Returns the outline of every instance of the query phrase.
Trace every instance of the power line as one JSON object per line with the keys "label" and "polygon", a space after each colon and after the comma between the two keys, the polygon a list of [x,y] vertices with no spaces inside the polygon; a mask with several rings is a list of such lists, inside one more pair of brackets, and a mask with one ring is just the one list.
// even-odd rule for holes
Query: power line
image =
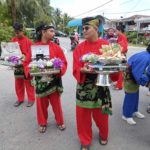
{"label": "power line", "polygon": [[123,2],[119,5],[121,5],[134,1],[132,0],[128,0],[128,1]]}
{"label": "power line", "polygon": [[145,9],[143,10],[133,11],[129,12],[125,12],[113,13],[104,13],[107,14],[119,14],[128,13],[139,12],[146,11],[150,10],[150,9]]}
{"label": "power line", "polygon": [[74,16],[74,18],[82,15],[88,13],[97,9],[113,1],[114,0],[111,0],[97,7],[85,12],[78,15]]}
{"label": "power line", "polygon": [[[133,7],[132,5],[132,8],[129,9],[133,11],[134,10],[135,10],[136,7],[140,4],[141,0],[137,0],[137,1]],[[124,14],[124,18],[126,15],[128,14]]]}
{"label": "power line", "polygon": [[[135,1],[133,0],[128,0],[126,1],[125,1],[119,4],[119,6],[129,3]],[[110,8],[106,8],[104,9],[100,10],[102,11],[96,11],[99,12],[103,12],[103,13]],[[101,8],[99,7],[95,9]],[[95,10],[94,8],[93,11]],[[88,12],[87,11],[87,13],[88,13]],[[81,15],[82,15],[82,14],[81,13]],[[76,17],[76,16],[75,15],[75,17]]]}

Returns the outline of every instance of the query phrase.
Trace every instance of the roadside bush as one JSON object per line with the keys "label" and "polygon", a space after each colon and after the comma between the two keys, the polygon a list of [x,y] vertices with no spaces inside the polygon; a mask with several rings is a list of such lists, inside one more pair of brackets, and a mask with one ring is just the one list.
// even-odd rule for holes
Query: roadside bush
{"label": "roadside bush", "polygon": [[137,35],[137,31],[129,31],[131,32],[126,32],[126,35],[129,43],[133,44],[137,44],[146,45],[148,44],[148,42],[146,39],[145,41],[144,34],[138,34],[138,37]]}
{"label": "roadside bush", "polygon": [[132,40],[131,38],[131,43],[134,44],[138,43],[137,42],[137,38],[133,38]]}
{"label": "roadside bush", "polygon": [[144,40],[143,43],[144,45],[148,46],[148,45],[150,41],[148,41]]}
{"label": "roadside bush", "polygon": [[10,41],[13,35],[13,31],[12,27],[6,26],[1,27],[0,25],[0,42],[5,41],[6,42]]}
{"label": "roadside bush", "polygon": [[139,35],[137,40],[139,41],[136,41],[140,44],[141,44],[145,43],[143,42],[147,40],[144,39],[144,36],[140,35]]}
{"label": "roadside bush", "polygon": [[129,43],[132,43],[132,40],[134,45],[135,39],[136,37],[137,39],[137,32],[133,31],[135,32],[126,32],[126,35]]}

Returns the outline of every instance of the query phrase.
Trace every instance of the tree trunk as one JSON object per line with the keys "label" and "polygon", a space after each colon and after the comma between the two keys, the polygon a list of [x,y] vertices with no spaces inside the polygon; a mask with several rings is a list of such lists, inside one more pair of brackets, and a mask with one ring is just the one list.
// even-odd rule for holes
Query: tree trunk
{"label": "tree trunk", "polygon": [[11,0],[11,5],[12,15],[13,23],[17,22],[16,21],[16,0]]}

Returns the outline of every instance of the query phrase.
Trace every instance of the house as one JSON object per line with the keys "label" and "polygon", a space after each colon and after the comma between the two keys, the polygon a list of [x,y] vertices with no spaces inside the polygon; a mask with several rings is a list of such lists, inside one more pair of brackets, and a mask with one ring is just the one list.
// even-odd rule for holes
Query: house
{"label": "house", "polygon": [[136,26],[139,26],[139,31],[140,31],[143,32],[141,31],[145,32],[145,31],[149,32],[150,30],[150,17],[145,17],[147,18],[143,17],[138,19],[137,20],[136,18],[134,22],[138,25]]}
{"label": "house", "polygon": [[116,26],[120,25],[124,27],[125,31],[133,31],[144,32],[150,29],[150,16],[142,15],[135,15],[127,18],[115,19],[111,19],[105,18],[105,20],[104,29],[106,30],[111,27],[114,28],[116,28]]}
{"label": "house", "polygon": [[120,25],[124,26],[125,31],[133,31],[144,32],[144,28],[147,28],[150,24],[150,16],[142,15],[136,15],[126,18],[120,19],[116,21],[116,25]]}

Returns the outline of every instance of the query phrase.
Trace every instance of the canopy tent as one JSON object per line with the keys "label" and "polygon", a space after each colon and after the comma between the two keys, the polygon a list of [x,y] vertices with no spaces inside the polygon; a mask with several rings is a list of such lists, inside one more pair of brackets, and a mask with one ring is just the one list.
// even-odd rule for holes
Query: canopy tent
{"label": "canopy tent", "polygon": [[76,19],[69,21],[67,26],[69,27],[82,26],[82,19]]}
{"label": "canopy tent", "polygon": [[[81,33],[82,31],[82,19],[80,18],[81,19],[76,19],[69,21],[67,26],[70,27],[78,27],[79,32]],[[103,32],[103,25],[105,20],[103,16],[98,15],[97,17],[101,20],[101,22],[99,26],[99,32]]]}

